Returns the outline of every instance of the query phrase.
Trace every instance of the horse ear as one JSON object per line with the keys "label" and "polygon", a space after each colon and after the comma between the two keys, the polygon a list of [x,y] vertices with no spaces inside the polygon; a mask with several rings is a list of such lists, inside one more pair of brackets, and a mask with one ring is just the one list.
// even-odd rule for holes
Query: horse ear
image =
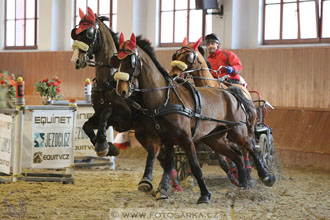
{"label": "horse ear", "polygon": [[183,42],[182,46],[186,46],[188,44],[187,37],[185,37],[183,41]]}
{"label": "horse ear", "polygon": [[119,41],[120,46],[123,42],[124,43],[125,40],[124,37],[123,33],[121,32],[119,40]]}
{"label": "horse ear", "polygon": [[93,10],[89,7],[87,7],[87,20],[92,21],[94,24],[95,22],[95,16]]}
{"label": "horse ear", "polygon": [[79,8],[79,15],[82,20],[85,16],[85,15],[81,8]]}
{"label": "horse ear", "polygon": [[197,51],[202,39],[203,38],[199,38],[199,40],[194,43],[191,47],[192,48],[196,51]]}
{"label": "horse ear", "polygon": [[136,44],[136,38],[133,32],[130,39],[130,41],[132,44],[133,48],[135,48]]}

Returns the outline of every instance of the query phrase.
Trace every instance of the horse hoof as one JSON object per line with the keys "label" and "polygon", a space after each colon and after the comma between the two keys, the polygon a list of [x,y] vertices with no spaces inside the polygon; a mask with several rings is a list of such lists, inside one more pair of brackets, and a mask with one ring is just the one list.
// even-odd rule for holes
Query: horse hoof
{"label": "horse hoof", "polygon": [[104,150],[106,151],[96,152],[96,153],[98,157],[106,157],[108,153],[108,150]]}
{"label": "horse hoof", "polygon": [[120,149],[114,144],[110,142],[108,142],[109,147],[109,151],[107,155],[108,156],[118,156],[120,153]]}
{"label": "horse hoof", "polygon": [[146,178],[144,178],[139,182],[138,186],[138,190],[142,192],[148,192],[152,191],[153,187],[152,182]]}
{"label": "horse hoof", "polygon": [[155,197],[156,201],[164,199],[168,199],[168,193],[164,190],[158,190]]}
{"label": "horse hoof", "polygon": [[269,174],[269,175],[263,179],[262,180],[265,185],[269,187],[272,187],[274,184],[276,180],[276,178],[274,174],[270,173]]}
{"label": "horse hoof", "polygon": [[198,199],[197,204],[207,203],[208,205],[210,202],[210,195],[205,195],[207,196],[202,196]]}
{"label": "horse hoof", "polygon": [[96,153],[99,157],[103,157],[107,156],[109,150],[109,146],[107,142],[105,141],[101,143],[96,143],[95,148]]}

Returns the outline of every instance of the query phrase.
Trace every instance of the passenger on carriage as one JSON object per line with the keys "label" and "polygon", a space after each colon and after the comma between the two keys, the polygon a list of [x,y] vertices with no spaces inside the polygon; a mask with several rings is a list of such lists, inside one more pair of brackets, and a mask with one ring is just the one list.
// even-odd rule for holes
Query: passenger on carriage
{"label": "passenger on carriage", "polygon": [[216,34],[212,33],[205,37],[208,51],[209,53],[208,61],[211,65],[212,69],[212,74],[214,78],[219,78],[224,76],[228,74],[230,83],[240,84],[247,88],[245,80],[240,75],[243,68],[240,60],[234,52],[226,50],[222,50],[220,47],[221,45],[220,38]]}

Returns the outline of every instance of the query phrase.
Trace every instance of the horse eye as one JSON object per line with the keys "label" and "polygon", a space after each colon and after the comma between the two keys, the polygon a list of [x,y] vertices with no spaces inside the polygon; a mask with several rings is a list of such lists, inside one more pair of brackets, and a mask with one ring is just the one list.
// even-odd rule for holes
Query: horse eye
{"label": "horse eye", "polygon": [[187,61],[191,64],[193,64],[194,59],[194,55],[191,53],[190,52],[187,56]]}
{"label": "horse eye", "polygon": [[135,68],[136,63],[136,59],[135,55],[132,55],[131,58],[131,67],[134,68]]}

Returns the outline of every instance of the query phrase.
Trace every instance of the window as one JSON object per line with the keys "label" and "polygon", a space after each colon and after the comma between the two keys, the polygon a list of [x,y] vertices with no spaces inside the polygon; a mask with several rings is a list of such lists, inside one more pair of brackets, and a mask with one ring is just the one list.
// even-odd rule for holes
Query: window
{"label": "window", "polygon": [[90,7],[93,11],[95,13],[99,16],[105,16],[110,18],[110,22],[106,21],[104,23],[114,31],[116,31],[117,27],[117,0],[75,0],[75,25],[79,24],[80,19],[79,14],[79,8],[81,8],[85,14],[87,10],[87,6]]}
{"label": "window", "polygon": [[37,38],[38,12],[38,0],[5,0],[5,49],[37,49]]}
{"label": "window", "polygon": [[[206,10],[197,10],[195,6],[195,0],[160,0],[160,31],[159,38],[160,46],[178,46],[182,44],[184,37],[187,37],[189,43],[190,42],[197,41],[201,37],[205,36],[205,34],[211,32],[212,22],[212,17],[206,14]],[[206,22],[208,25],[207,27]]]}
{"label": "window", "polygon": [[264,31],[263,36],[264,44],[278,44],[301,43],[311,43],[330,42],[330,0],[264,0]]}

